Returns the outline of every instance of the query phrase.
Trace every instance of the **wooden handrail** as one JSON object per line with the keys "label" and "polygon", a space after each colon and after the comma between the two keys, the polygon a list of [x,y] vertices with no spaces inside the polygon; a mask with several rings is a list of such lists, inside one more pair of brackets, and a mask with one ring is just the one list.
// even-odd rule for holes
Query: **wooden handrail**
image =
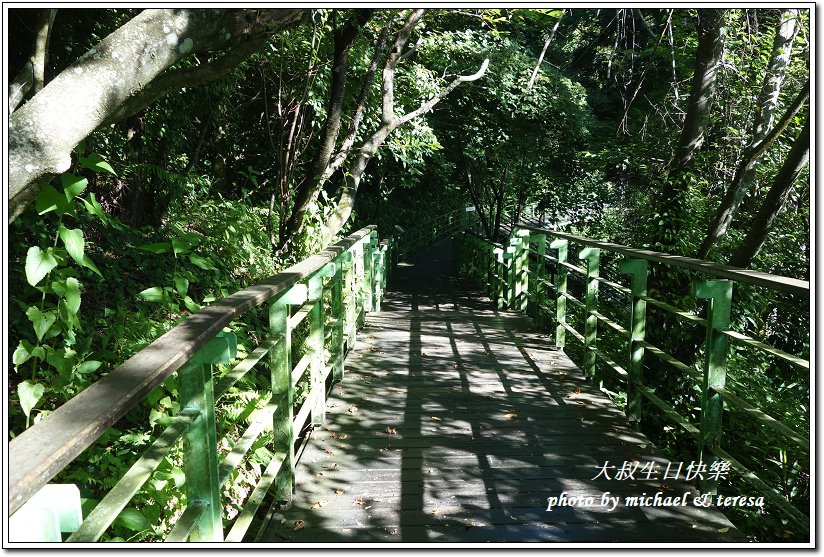
{"label": "wooden handrail", "polygon": [[810,286],[808,281],[725,265],[708,261],[649,250],[632,248],[618,244],[596,240],[548,229],[525,225],[516,225],[516,227],[534,232],[568,240],[581,245],[598,248],[632,257],[706,273],[722,278],[727,278],[740,282],[769,288],[792,294],[809,297]]}
{"label": "wooden handrail", "polygon": [[9,446],[9,515],[13,513],[111,426],[193,356],[236,317],[278,295],[319,270],[339,255],[371,233],[377,227],[367,226],[320,252],[255,285],[243,289],[195,313],[43,419],[13,439]]}

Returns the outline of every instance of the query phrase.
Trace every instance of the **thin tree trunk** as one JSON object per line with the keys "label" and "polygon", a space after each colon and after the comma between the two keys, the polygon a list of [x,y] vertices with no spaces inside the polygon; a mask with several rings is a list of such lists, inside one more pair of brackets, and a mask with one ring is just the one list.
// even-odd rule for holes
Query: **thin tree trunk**
{"label": "thin tree trunk", "polygon": [[424,10],[420,9],[411,13],[399,32],[383,70],[382,81],[382,110],[380,126],[362,146],[358,155],[346,173],[344,181],[336,198],[336,206],[327,223],[327,234],[331,237],[337,235],[351,216],[358,188],[368,163],[387,138],[396,128],[429,111],[461,83],[474,81],[482,77],[488,68],[489,60],[485,60],[476,74],[457,77],[444,88],[416,109],[400,117],[395,115],[394,91],[394,77],[397,64],[403,57],[402,51],[412,32],[423,16]]}
{"label": "thin tree trunk", "polygon": [[[807,101],[810,93],[809,79],[777,125],[758,143],[753,145],[746,151],[726,192],[711,222],[706,235],[697,253],[696,258],[704,259],[713,245],[724,237],[755,175],[757,165],[763,155],[769,147],[776,140]],[[749,178],[749,183],[745,182]]]}
{"label": "thin tree trunk", "polygon": [[540,54],[535,67],[532,73],[527,86],[527,90],[531,89],[537,77],[541,65],[548,49],[559,26],[565,12],[563,9],[560,15],[552,28]]}
{"label": "thin tree trunk", "polygon": [[42,9],[38,15],[37,26],[37,33],[35,39],[34,52],[9,86],[9,108],[10,114],[18,107],[29,91],[35,94],[42,90],[45,80],[45,67],[48,57],[48,47],[57,9]]}
{"label": "thin tree trunk", "polygon": [[716,86],[716,79],[723,49],[722,27],[726,10],[714,8],[699,9],[698,36],[698,45],[695,57],[695,67],[685,119],[676,146],[670,168],[685,168],[703,142]]}
{"label": "thin tree trunk", "polygon": [[770,229],[783,208],[793,184],[801,172],[806,166],[809,160],[810,140],[810,120],[808,115],[803,128],[801,132],[794,142],[781,168],[776,176],[760,210],[753,221],[748,234],[730,260],[730,265],[738,267],[747,268],[763,246]]}

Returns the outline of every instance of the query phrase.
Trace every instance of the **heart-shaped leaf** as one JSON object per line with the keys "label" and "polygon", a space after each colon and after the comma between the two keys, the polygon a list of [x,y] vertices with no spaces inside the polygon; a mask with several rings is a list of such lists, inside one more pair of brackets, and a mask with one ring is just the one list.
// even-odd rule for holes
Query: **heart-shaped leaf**
{"label": "heart-shaped leaf", "polygon": [[31,411],[36,405],[42,397],[45,392],[45,388],[42,384],[36,383],[27,380],[18,384],[17,390],[20,401],[20,403],[25,415],[28,417]]}
{"label": "heart-shaped leaf", "polygon": [[52,311],[41,312],[37,307],[32,306],[27,310],[26,314],[32,323],[34,329],[39,342],[56,320],[56,314]]}
{"label": "heart-shaped leaf", "polygon": [[29,284],[35,286],[53,269],[58,265],[56,260],[50,251],[43,252],[38,246],[34,246],[28,249],[25,266],[26,277]]}

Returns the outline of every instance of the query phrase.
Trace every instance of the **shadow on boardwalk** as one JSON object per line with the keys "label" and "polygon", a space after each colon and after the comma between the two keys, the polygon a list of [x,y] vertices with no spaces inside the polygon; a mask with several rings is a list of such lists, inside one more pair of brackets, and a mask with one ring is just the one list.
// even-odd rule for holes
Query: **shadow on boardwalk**
{"label": "shadow on boardwalk", "polygon": [[[626,506],[625,496],[683,497],[686,492],[698,493],[680,480],[662,479],[668,463],[642,434],[631,430],[622,413],[592,384],[584,381],[580,371],[521,315],[495,311],[490,301],[452,274],[450,244],[446,241],[423,254],[419,260],[398,267],[381,313],[370,315],[353,354],[347,360],[346,376],[330,393],[326,427],[313,433],[298,464],[296,500],[289,511],[270,511],[258,538],[262,542],[610,542],[707,542],[742,541],[741,536],[721,514],[688,504],[683,506]],[[547,498],[563,494],[580,499],[592,497],[593,506],[559,505],[547,512]],[[624,462],[637,467],[633,479],[615,479]],[[614,511],[601,504],[604,491],[621,499]],[[593,479],[608,461],[607,475]]]}

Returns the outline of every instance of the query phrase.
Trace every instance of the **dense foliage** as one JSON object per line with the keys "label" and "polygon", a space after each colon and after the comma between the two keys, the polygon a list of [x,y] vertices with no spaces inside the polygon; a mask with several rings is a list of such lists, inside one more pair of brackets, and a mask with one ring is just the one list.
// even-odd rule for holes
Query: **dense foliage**
{"label": "dense foliage", "polygon": [[[52,178],[24,213],[9,224],[9,432],[14,437],[186,317],[212,301],[266,277],[327,244],[335,236],[366,223],[377,223],[384,236],[455,208],[474,204],[488,236],[497,237],[524,213],[565,231],[693,257],[705,243],[708,259],[724,263],[734,260],[758,270],[809,280],[810,272],[810,181],[802,148],[806,131],[808,156],[810,10],[739,8],[720,10],[607,8],[601,9],[432,9],[421,15],[406,9],[308,9],[301,24],[278,33],[220,77],[180,88],[134,115],[97,130],[75,149],[70,170]],[[175,412],[176,387],[171,379],[85,453],[60,479],[78,482],[91,506],[148,443],[155,428]],[[736,295],[735,328],[791,353],[809,357],[809,306],[746,288]],[[753,400],[767,401],[770,413],[802,429],[809,428],[809,380],[788,367],[735,355],[731,373]],[[136,16],[135,10],[74,9],[56,13],[44,69],[46,85],[104,37]],[[171,456],[111,532],[114,539],[153,539],[182,506],[164,488],[181,482],[179,463]],[[746,456],[751,467],[763,466],[789,500],[803,508],[809,501],[809,462],[751,426],[741,426],[733,443],[754,448]],[[715,33],[722,46],[702,117],[689,101],[702,45]],[[261,402],[265,379],[252,379],[231,394],[220,416],[224,430]],[[737,517],[753,539],[784,540],[799,537],[777,514],[743,513]],[[754,161],[724,234],[708,241],[708,228],[748,156]],[[36,10],[10,9],[12,45],[35,44]],[[391,91],[391,113],[399,119],[434,100],[420,115],[389,130],[359,169],[359,158],[387,123],[387,90]],[[656,291],[676,292],[665,284],[685,286],[667,301],[687,304],[685,277],[657,276]],[[25,69],[32,52],[17,45],[10,55],[9,80]],[[679,451],[677,435],[654,421],[659,443]],[[197,69],[216,58],[204,53],[178,61],[176,68]],[[742,256],[748,232],[769,229],[765,242]],[[690,122],[699,128],[687,157],[680,157]],[[257,445],[256,463],[244,473],[254,476],[267,461],[266,450]],[[777,37],[784,25],[786,61],[777,58]],[[695,333],[677,339],[696,357]],[[686,392],[684,383],[661,378],[671,392]],[[776,133],[756,156],[754,149],[770,129]],[[254,334],[256,316],[236,326]],[[344,210],[348,194],[356,195],[351,215]],[[672,401],[689,412],[690,396]],[[765,202],[772,190],[778,204]]]}

